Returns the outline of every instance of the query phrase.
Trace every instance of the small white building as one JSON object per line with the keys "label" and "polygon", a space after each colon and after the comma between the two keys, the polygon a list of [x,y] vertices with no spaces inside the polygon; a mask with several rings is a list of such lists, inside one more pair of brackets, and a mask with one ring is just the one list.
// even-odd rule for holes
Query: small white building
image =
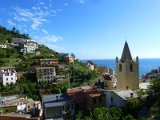
{"label": "small white building", "polygon": [[5,44],[0,44],[0,48],[6,49],[7,47],[7,45]]}
{"label": "small white building", "polygon": [[0,83],[2,83],[4,85],[8,84],[13,83],[15,84],[17,79],[17,73],[14,67],[1,67],[0,70]]}
{"label": "small white building", "polygon": [[68,55],[64,57],[64,60],[68,63],[74,63],[74,59],[69,53]]}
{"label": "small white building", "polygon": [[14,46],[18,46],[20,48],[20,52],[27,53],[31,53],[35,52],[35,51],[38,47],[38,45],[36,41],[29,39],[17,38],[13,38],[13,44]]}
{"label": "small white building", "polygon": [[106,107],[109,108],[114,106],[117,107],[125,107],[126,105],[127,100],[134,98],[138,98],[138,95],[133,91],[129,89],[127,90],[107,90],[104,92],[106,96]]}
{"label": "small white building", "polygon": [[29,53],[33,53],[38,47],[37,41],[36,43],[34,40],[25,40],[27,41],[23,44],[23,48],[24,52]]}
{"label": "small white building", "polygon": [[94,70],[95,67],[93,62],[89,61],[87,61],[86,65],[90,70]]}

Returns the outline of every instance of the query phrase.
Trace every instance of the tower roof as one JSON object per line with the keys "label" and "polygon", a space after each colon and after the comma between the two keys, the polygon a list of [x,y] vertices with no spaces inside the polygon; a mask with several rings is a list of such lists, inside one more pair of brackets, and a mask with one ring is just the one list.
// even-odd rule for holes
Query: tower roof
{"label": "tower roof", "polygon": [[132,60],[132,58],[129,47],[127,42],[125,42],[125,43],[122,54],[121,58],[121,62],[128,61]]}

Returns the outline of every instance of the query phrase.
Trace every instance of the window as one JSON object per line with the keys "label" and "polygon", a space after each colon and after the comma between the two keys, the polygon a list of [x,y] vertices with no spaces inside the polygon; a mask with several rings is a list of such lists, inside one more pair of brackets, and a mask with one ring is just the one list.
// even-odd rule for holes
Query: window
{"label": "window", "polygon": [[130,72],[133,72],[133,64],[131,62],[130,67]]}
{"label": "window", "polygon": [[94,98],[93,101],[93,103],[96,103],[96,98]]}
{"label": "window", "polygon": [[10,79],[13,80],[13,78]]}
{"label": "window", "polygon": [[113,101],[113,97],[110,98],[111,102]]}
{"label": "window", "polygon": [[5,76],[9,76],[9,73],[6,73]]}
{"label": "window", "polygon": [[122,72],[122,64],[119,64],[119,72]]}
{"label": "window", "polygon": [[69,105],[67,105],[67,110],[69,110]]}
{"label": "window", "polygon": [[129,86],[126,86],[126,89],[129,89]]}
{"label": "window", "polygon": [[99,99],[99,103],[101,103],[102,102],[102,98],[100,97]]}
{"label": "window", "polygon": [[6,81],[8,81],[8,78],[6,78]]}
{"label": "window", "polygon": [[39,74],[39,79],[43,78],[42,77],[42,74]]}

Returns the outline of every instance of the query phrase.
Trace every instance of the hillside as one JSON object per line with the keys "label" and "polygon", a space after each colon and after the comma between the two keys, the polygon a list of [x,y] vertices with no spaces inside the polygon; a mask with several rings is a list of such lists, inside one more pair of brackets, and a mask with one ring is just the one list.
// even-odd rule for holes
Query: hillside
{"label": "hillside", "polygon": [[12,30],[9,30],[4,27],[3,28],[0,24],[0,43],[6,43],[8,40],[9,43],[12,42],[12,38],[19,38],[30,39],[29,35],[27,34],[20,34],[19,30],[14,27],[13,26]]}
{"label": "hillside", "polygon": [[[50,49],[44,45],[39,45],[38,43],[38,50],[37,48],[35,52],[40,52],[40,55],[36,56],[35,53],[30,53],[25,55],[25,57],[21,52],[20,54],[20,49],[16,46],[12,46],[13,38],[18,38],[31,39],[28,34],[22,34],[15,28],[14,28],[11,30],[9,30],[4,27],[0,26],[0,44],[6,44],[8,47],[6,49],[0,48],[0,57],[1,57],[0,61],[0,65],[1,67],[10,66],[18,67],[22,66],[22,68],[27,65],[28,66],[32,65],[37,59],[46,58],[60,58],[60,54],[57,52],[51,49]],[[20,70],[22,70],[21,68]]]}
{"label": "hillside", "polygon": [[[87,83],[91,80],[95,79],[100,75],[97,71],[88,69],[85,64],[78,61],[79,60],[74,60],[74,64],[67,63],[64,57],[68,54],[64,53],[59,53],[51,49],[50,49],[46,46],[41,44],[37,44],[38,46],[35,50],[34,52],[25,54],[21,52],[19,46],[13,46],[13,38],[19,38],[30,39],[29,35],[25,34],[20,34],[17,30],[16,32],[15,28],[12,30],[7,30],[7,29],[1,26],[0,27],[0,45],[7,45],[7,48],[1,48],[0,46],[0,67],[11,67],[11,66],[15,67],[17,72],[25,73],[27,73],[17,80],[16,84],[9,84],[5,86],[1,85],[0,86],[0,94],[3,95],[24,94],[25,94],[34,99],[40,99],[40,95],[43,94],[49,94],[54,93],[65,92],[68,87],[74,87],[79,86],[85,83]],[[58,59],[59,63],[59,65],[55,66],[56,68],[56,75],[61,76],[65,76],[64,80],[59,81],[55,84],[54,84],[50,82],[44,82],[36,84],[37,80],[35,71],[35,67],[40,65],[39,64],[39,59]],[[72,52],[72,54],[75,59],[75,56]],[[27,75],[31,73],[31,76]]]}

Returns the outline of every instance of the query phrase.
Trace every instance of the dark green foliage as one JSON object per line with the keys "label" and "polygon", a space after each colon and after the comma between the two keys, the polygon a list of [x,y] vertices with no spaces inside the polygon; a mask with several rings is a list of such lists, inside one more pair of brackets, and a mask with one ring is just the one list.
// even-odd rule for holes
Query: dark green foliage
{"label": "dark green foliage", "polygon": [[22,38],[29,39],[30,37],[28,35],[24,34],[20,34],[18,30],[14,27],[13,28],[11,31],[6,29],[5,27],[0,26],[0,40],[3,40],[1,41],[2,43],[6,42],[7,39],[9,41],[7,42],[12,42],[12,38]]}
{"label": "dark green foliage", "polygon": [[137,120],[135,119],[134,118],[134,117],[130,115],[126,115],[128,116],[123,117],[123,120]]}
{"label": "dark green foliage", "polygon": [[60,58],[60,54],[55,51],[51,49],[50,49],[44,45],[39,45],[38,49],[35,51],[38,51],[42,54],[37,58]]}
{"label": "dark green foliage", "polygon": [[90,80],[96,79],[99,75],[99,73],[97,71],[93,70],[89,70],[85,65],[85,64],[79,62],[75,62],[75,64],[70,65],[70,69],[69,70],[71,83],[75,83],[74,84],[76,83],[78,85],[84,83],[82,82],[86,82]]}
{"label": "dark green foliage", "polygon": [[123,115],[123,113],[121,109],[119,108],[114,107],[112,108],[107,109],[109,108],[96,108],[91,114],[90,112],[90,116],[84,116],[81,111],[80,113],[76,115],[76,120],[121,120],[122,118],[123,117],[123,120],[135,120],[134,117],[130,116],[132,115],[123,116]]}
{"label": "dark green foliage", "polygon": [[127,102],[127,106],[129,110],[134,111],[139,109],[140,105],[140,103],[138,99],[136,98],[131,98],[133,99],[129,99]]}

